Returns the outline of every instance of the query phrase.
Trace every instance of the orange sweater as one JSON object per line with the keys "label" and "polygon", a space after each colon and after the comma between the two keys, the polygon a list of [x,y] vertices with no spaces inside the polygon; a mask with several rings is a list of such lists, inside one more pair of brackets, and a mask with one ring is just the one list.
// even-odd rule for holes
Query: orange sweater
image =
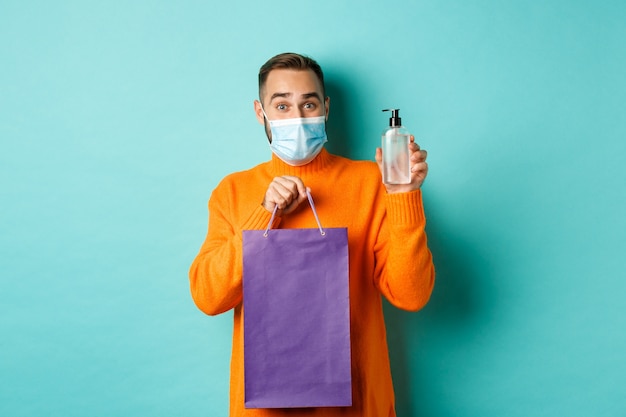
{"label": "orange sweater", "polygon": [[[382,183],[378,166],[372,161],[353,161],[328,153],[324,148],[315,160],[302,167],[290,167],[272,154],[272,160],[246,171],[234,173],[224,178],[213,192],[209,201],[209,226],[206,238],[190,269],[190,283],[192,296],[197,306],[208,315],[216,315],[234,308],[234,320],[230,391],[230,416],[333,416],[378,417],[395,416],[394,399],[381,298],[382,293],[394,306],[415,312],[427,303],[434,285],[434,269],[424,230],[425,220],[420,191],[397,194],[387,194]],[[282,175],[297,175],[311,191],[321,223],[325,227],[347,227],[349,244],[350,311],[353,393],[353,406],[345,408],[291,409],[244,409],[243,329],[242,304],[242,231],[265,229],[272,215],[261,206],[267,187],[273,178]],[[303,203],[296,211],[279,219],[275,228],[317,228],[307,203]]]}

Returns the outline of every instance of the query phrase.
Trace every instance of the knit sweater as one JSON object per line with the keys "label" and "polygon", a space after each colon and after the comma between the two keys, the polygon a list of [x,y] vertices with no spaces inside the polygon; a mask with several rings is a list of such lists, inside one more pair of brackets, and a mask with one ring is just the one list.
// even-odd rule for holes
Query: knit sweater
{"label": "knit sweater", "polygon": [[[246,171],[238,172],[226,176],[214,190],[209,200],[209,224],[207,236],[191,266],[189,274],[192,297],[197,306],[208,315],[215,315],[234,309],[234,318],[230,390],[230,413],[231,417],[248,416],[330,416],[379,417],[395,416],[394,399],[381,295],[398,308],[415,311],[427,304],[434,285],[434,268],[425,233],[425,220],[420,190],[406,193],[386,194],[377,164],[371,161],[355,161],[331,154],[324,149],[311,163],[300,167],[288,166],[273,154],[271,160]],[[348,227],[349,259],[350,313],[353,401],[352,407],[304,409],[244,409],[242,275],[242,230],[264,230],[272,215],[261,206],[268,185],[275,176],[297,175],[311,191],[319,218],[324,227]],[[276,220],[273,228],[317,228],[307,203],[303,203],[295,211]]]}

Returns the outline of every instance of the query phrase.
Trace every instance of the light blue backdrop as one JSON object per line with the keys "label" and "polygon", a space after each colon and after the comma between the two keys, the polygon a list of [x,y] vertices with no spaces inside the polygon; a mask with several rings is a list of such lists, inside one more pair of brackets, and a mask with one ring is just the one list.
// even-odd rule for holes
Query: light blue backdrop
{"label": "light blue backdrop", "polygon": [[316,1],[212,2],[198,1],[0,1],[0,416],[223,416],[227,414],[228,368],[232,314],[206,318],[191,302],[186,272],[205,235],[209,194],[223,175],[267,160],[270,151],[252,111],[258,67],[273,54],[291,50],[312,55],[326,70],[331,103],[330,150],[358,159],[371,159],[388,116],[379,110],[399,106],[404,123],[429,152],[430,175],[424,187],[429,236],[439,277],[430,305],[417,314],[386,308],[399,416],[626,416],[625,208],[626,98],[626,3],[619,1]]}

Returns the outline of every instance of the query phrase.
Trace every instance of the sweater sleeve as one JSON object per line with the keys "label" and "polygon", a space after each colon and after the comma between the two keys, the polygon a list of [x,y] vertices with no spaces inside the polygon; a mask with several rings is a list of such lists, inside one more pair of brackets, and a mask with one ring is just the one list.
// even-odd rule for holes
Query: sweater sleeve
{"label": "sweater sleeve", "polygon": [[386,215],[376,247],[376,285],[383,295],[394,305],[399,308],[412,311],[420,310],[428,301],[434,287],[435,273],[431,252],[428,247],[425,226],[426,222],[423,208],[421,189],[410,193],[385,194]]}
{"label": "sweater sleeve", "polygon": [[207,236],[190,268],[189,275],[192,298],[199,309],[210,315],[215,315],[228,311],[242,302],[242,274],[243,268],[242,253],[243,249],[242,238],[242,230],[258,230],[266,227],[271,216],[260,204],[238,222],[229,203],[229,198],[216,189],[209,200],[209,215]]}

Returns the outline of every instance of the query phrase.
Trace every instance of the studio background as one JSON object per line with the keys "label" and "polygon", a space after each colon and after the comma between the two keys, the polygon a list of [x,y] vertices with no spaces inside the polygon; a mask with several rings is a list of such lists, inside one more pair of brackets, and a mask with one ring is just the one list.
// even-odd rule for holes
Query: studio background
{"label": "studio background", "polygon": [[437,269],[437,282],[430,304],[416,314],[385,307],[399,416],[453,417],[552,416],[626,416],[625,226],[626,76],[626,3],[619,1],[316,1],[214,2],[196,1],[0,1],[0,416],[226,416],[232,313],[210,318],[195,308],[189,293],[187,271],[205,236],[209,194],[224,175],[268,160],[271,151],[253,113],[258,68],[272,55],[290,50],[313,56],[325,70],[331,103],[328,149],[356,159],[372,159],[389,116],[381,109],[399,107],[404,123],[429,153],[430,174],[423,188],[430,244]]}

